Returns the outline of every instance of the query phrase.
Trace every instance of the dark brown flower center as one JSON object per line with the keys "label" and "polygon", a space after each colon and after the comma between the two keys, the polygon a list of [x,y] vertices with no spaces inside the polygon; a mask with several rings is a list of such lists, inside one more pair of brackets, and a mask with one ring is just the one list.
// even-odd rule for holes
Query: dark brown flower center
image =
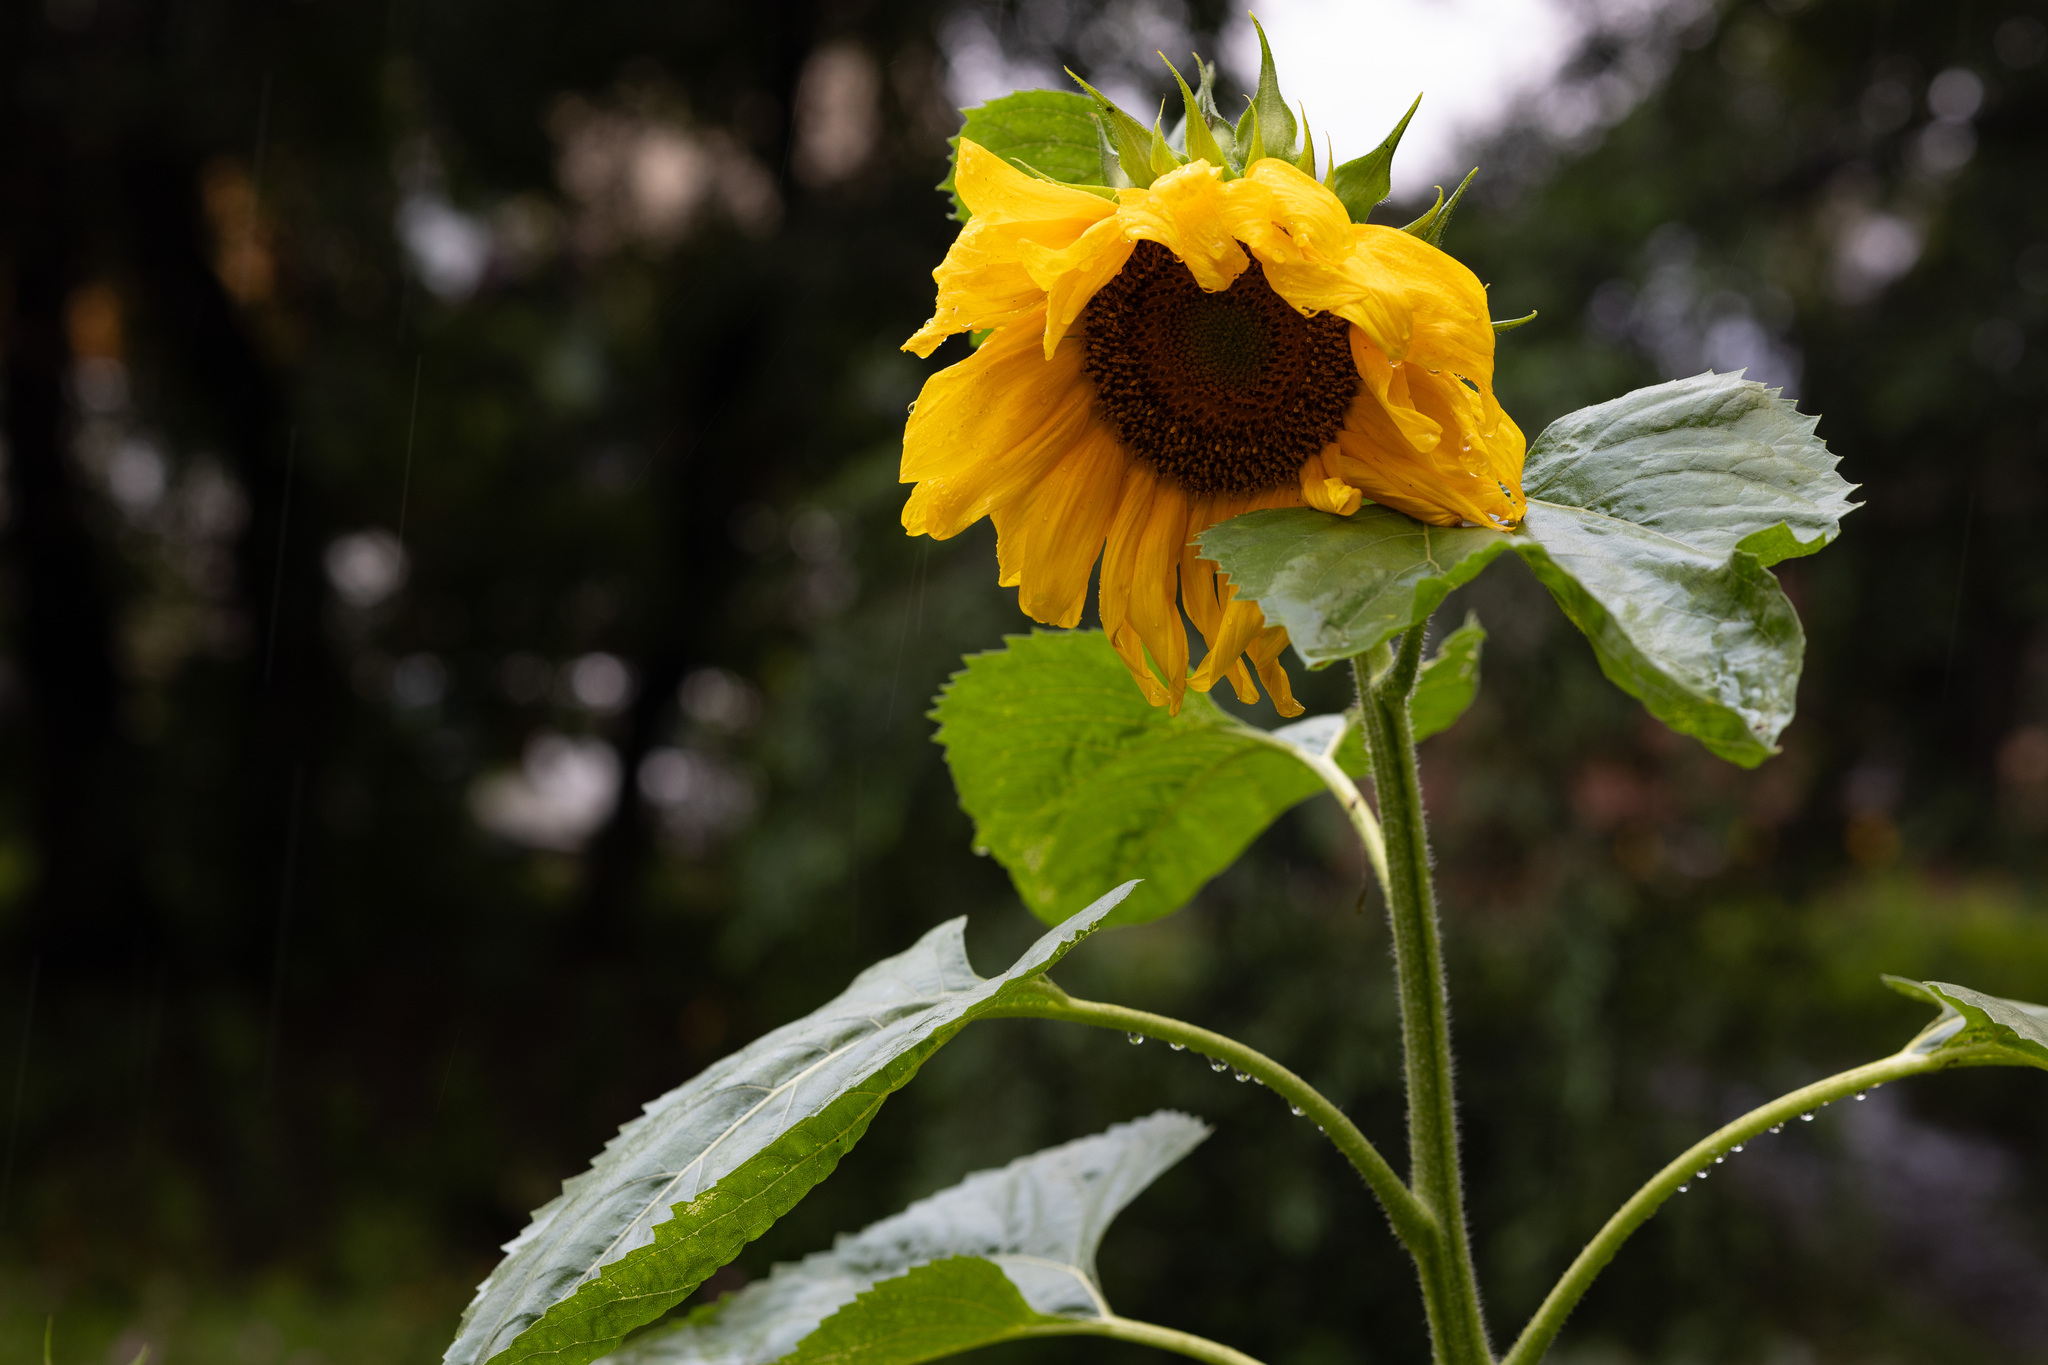
{"label": "dark brown flower center", "polygon": [[1359,387],[1344,320],[1328,313],[1305,318],[1271,288],[1257,259],[1225,292],[1205,293],[1179,259],[1157,243],[1140,242],[1122,271],[1094,296],[1082,318],[1087,342],[1086,372],[1095,384],[1099,408],[1124,443],[1163,475],[1192,493],[1255,492],[1293,482],[1304,462],[1332,440]]}

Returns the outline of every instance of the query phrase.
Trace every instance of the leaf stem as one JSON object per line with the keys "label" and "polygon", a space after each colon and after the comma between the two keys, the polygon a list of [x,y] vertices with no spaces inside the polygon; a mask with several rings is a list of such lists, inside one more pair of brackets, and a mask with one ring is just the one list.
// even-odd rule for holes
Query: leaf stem
{"label": "leaf stem", "polygon": [[[1389,874],[1385,841],[1380,823],[1355,782],[1330,756],[1315,754],[1301,747],[1271,737],[1269,733],[1246,727],[1260,740],[1282,750],[1315,772],[1334,796],[1354,829],[1383,894],[1389,894]],[[1334,753],[1342,739],[1330,745],[1330,752]]]}
{"label": "leaf stem", "polygon": [[1407,1084],[1411,1178],[1414,1192],[1440,1231],[1432,1256],[1418,1259],[1437,1365],[1491,1365],[1492,1361],[1464,1217],[1447,997],[1425,819],[1409,705],[1420,665],[1425,629],[1420,623],[1406,632],[1390,655],[1383,647],[1352,661],[1371,760],[1388,865],[1387,900],[1393,943]]}
{"label": "leaf stem", "polygon": [[1077,999],[1041,976],[1009,1002],[981,1017],[1028,1017],[1061,1019],[1179,1044],[1257,1080],[1312,1120],[1355,1168],[1381,1204],[1402,1244],[1419,1260],[1436,1253],[1438,1230],[1428,1211],[1380,1153],[1343,1111],[1287,1067],[1231,1038],[1173,1018],[1117,1005]]}
{"label": "leaf stem", "polygon": [[1711,1133],[1671,1161],[1629,1198],[1579,1253],[1531,1319],[1500,1365],[1534,1365],[1541,1360],[1574,1307],[1629,1236],[1652,1216],[1665,1201],[1736,1146],[1848,1094],[1865,1091],[1885,1082],[1957,1067],[2023,1064],[1993,1046],[1969,1046],[1924,1053],[1909,1044],[1906,1051],[1814,1082],[1747,1113]]}
{"label": "leaf stem", "polygon": [[1097,1335],[1150,1346],[1214,1365],[1262,1365],[1255,1358],[1226,1345],[1189,1333],[1147,1322],[1111,1315],[1096,1319],[1075,1319],[1070,1323],[1026,1329],[1021,1336]]}

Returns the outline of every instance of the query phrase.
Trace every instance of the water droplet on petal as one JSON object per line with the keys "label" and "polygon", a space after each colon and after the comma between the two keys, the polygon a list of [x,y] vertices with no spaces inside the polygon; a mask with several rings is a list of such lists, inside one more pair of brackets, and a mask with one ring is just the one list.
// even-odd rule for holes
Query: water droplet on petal
{"label": "water droplet on petal", "polygon": [[1234,1079],[1240,1083],[1248,1082],[1251,1078],[1249,1073],[1240,1070],[1234,1073]]}
{"label": "water droplet on petal", "polygon": [[1146,1040],[1143,1034],[1136,1032],[1129,1032],[1127,1035],[1127,1041],[1134,1046],[1142,1045]]}
{"label": "water droplet on petal", "polygon": [[1220,1073],[1228,1069],[1230,1064],[1219,1059],[1212,1059],[1210,1065],[1212,1071]]}
{"label": "water droplet on petal", "polygon": [[1714,1164],[1722,1164],[1725,1160],[1725,1156],[1721,1155],[1717,1155],[1714,1159]]}
{"label": "water droplet on petal", "polygon": [[1743,1144],[1737,1143],[1730,1149],[1731,1153],[1740,1153],[1744,1148]]}
{"label": "water droplet on petal", "polygon": [[1690,1184],[1681,1184],[1675,1188],[1677,1188],[1677,1192],[1682,1193],[1686,1192],[1690,1189]]}
{"label": "water droplet on petal", "polygon": [[1703,1180],[1709,1178],[1711,1172],[1710,1168],[1704,1168],[1696,1172],[1695,1179]]}
{"label": "water droplet on petal", "polygon": [[1782,1131],[1784,1124],[1781,1122],[1772,1126],[1768,1131],[1774,1135]]}
{"label": "water droplet on petal", "polygon": [[1176,1052],[1185,1050],[1185,1044],[1177,1042],[1169,1042],[1170,1049]]}
{"label": "water droplet on petal", "polygon": [[1860,1102],[1865,1100],[1867,1092],[1858,1092],[1854,1097],[1856,1101]]}
{"label": "water droplet on petal", "polygon": [[1290,1105],[1290,1110],[1293,1115],[1299,1117],[1305,1115],[1305,1111],[1300,1105]]}
{"label": "water droplet on petal", "polygon": [[1808,1122],[1813,1122],[1816,1116],[1815,1112],[1810,1111],[1800,1115],[1801,1121]]}

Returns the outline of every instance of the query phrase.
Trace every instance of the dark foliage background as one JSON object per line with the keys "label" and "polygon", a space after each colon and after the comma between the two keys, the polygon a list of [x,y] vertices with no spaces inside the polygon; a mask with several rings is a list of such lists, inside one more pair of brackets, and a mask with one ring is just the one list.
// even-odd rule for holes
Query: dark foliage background
{"label": "dark foliage background", "polygon": [[[61,1360],[433,1361],[496,1247],[644,1101],[953,914],[988,966],[1036,933],[995,866],[975,858],[922,710],[959,657],[1021,627],[982,529],[940,546],[900,536],[896,438],[925,368],[894,349],[922,317],[943,245],[944,36],[1160,93],[1152,47],[1213,49],[1221,5],[860,3],[29,0],[0,10],[0,189],[6,485],[0,636],[0,1360],[35,1360],[51,1313]],[[1781,568],[1811,633],[1801,715],[1772,764],[1741,774],[1647,724],[1511,563],[1460,595],[1493,629],[1482,702],[1425,755],[1447,903],[1479,1258],[1503,1339],[1606,1211],[1698,1130],[1776,1089],[1897,1045],[1920,1014],[1875,984],[1885,970],[2048,999],[2048,561],[2040,553],[2048,297],[2048,35],[2039,4],[1731,3],[1618,17],[1494,145],[1448,243],[1491,281],[1500,315],[1543,314],[1502,343],[1502,390],[1529,432],[1572,407],[1709,364],[1791,384],[1868,498],[1835,549]],[[1555,1358],[1585,1362],[2048,1361],[2048,1092],[2037,1075],[1967,1074],[1881,1093],[1755,1148],[1657,1217],[1587,1301]],[[706,1291],[714,1293],[971,1170],[1166,1104],[1211,1117],[1220,1132],[1111,1235],[1103,1270],[1120,1309],[1229,1340],[1272,1362],[1419,1361],[1425,1353],[1411,1278],[1355,1182],[1270,1099],[1161,1050],[1019,1021],[973,1029],[892,1105],[841,1172]],[[1178,917],[1097,942],[1063,973],[1074,988],[1192,1017],[1277,1052],[1393,1144],[1401,1126],[1385,940],[1332,814],[1311,802]],[[1300,680],[1311,706],[1343,704],[1339,677]]]}

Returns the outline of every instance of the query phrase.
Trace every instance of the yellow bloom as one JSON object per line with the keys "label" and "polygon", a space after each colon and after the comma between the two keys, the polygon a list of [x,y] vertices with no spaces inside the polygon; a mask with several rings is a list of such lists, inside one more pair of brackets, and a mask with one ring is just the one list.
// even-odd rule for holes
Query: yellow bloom
{"label": "yellow bloom", "polygon": [[[1278,658],[1287,640],[1190,545],[1209,526],[1252,509],[1305,505],[1348,516],[1368,498],[1438,525],[1519,523],[1524,439],[1492,395],[1493,338],[1484,289],[1466,267],[1416,237],[1392,228],[1353,223],[1337,196],[1289,162],[1261,159],[1236,180],[1198,159],[1109,199],[1030,177],[969,140],[960,142],[955,186],[972,215],[939,269],[936,313],[904,346],[922,357],[956,331],[991,331],[978,351],[927,381],[906,429],[901,479],[916,484],[902,515],[907,531],[947,539],[986,515],[997,526],[1000,579],[1033,619],[1068,628],[1078,623],[1097,558],[1102,626],[1151,702],[1178,709],[1189,684],[1204,692],[1227,678],[1243,701],[1257,700],[1254,672],[1286,716],[1300,713]],[[1191,678],[1183,607],[1208,647]]]}

